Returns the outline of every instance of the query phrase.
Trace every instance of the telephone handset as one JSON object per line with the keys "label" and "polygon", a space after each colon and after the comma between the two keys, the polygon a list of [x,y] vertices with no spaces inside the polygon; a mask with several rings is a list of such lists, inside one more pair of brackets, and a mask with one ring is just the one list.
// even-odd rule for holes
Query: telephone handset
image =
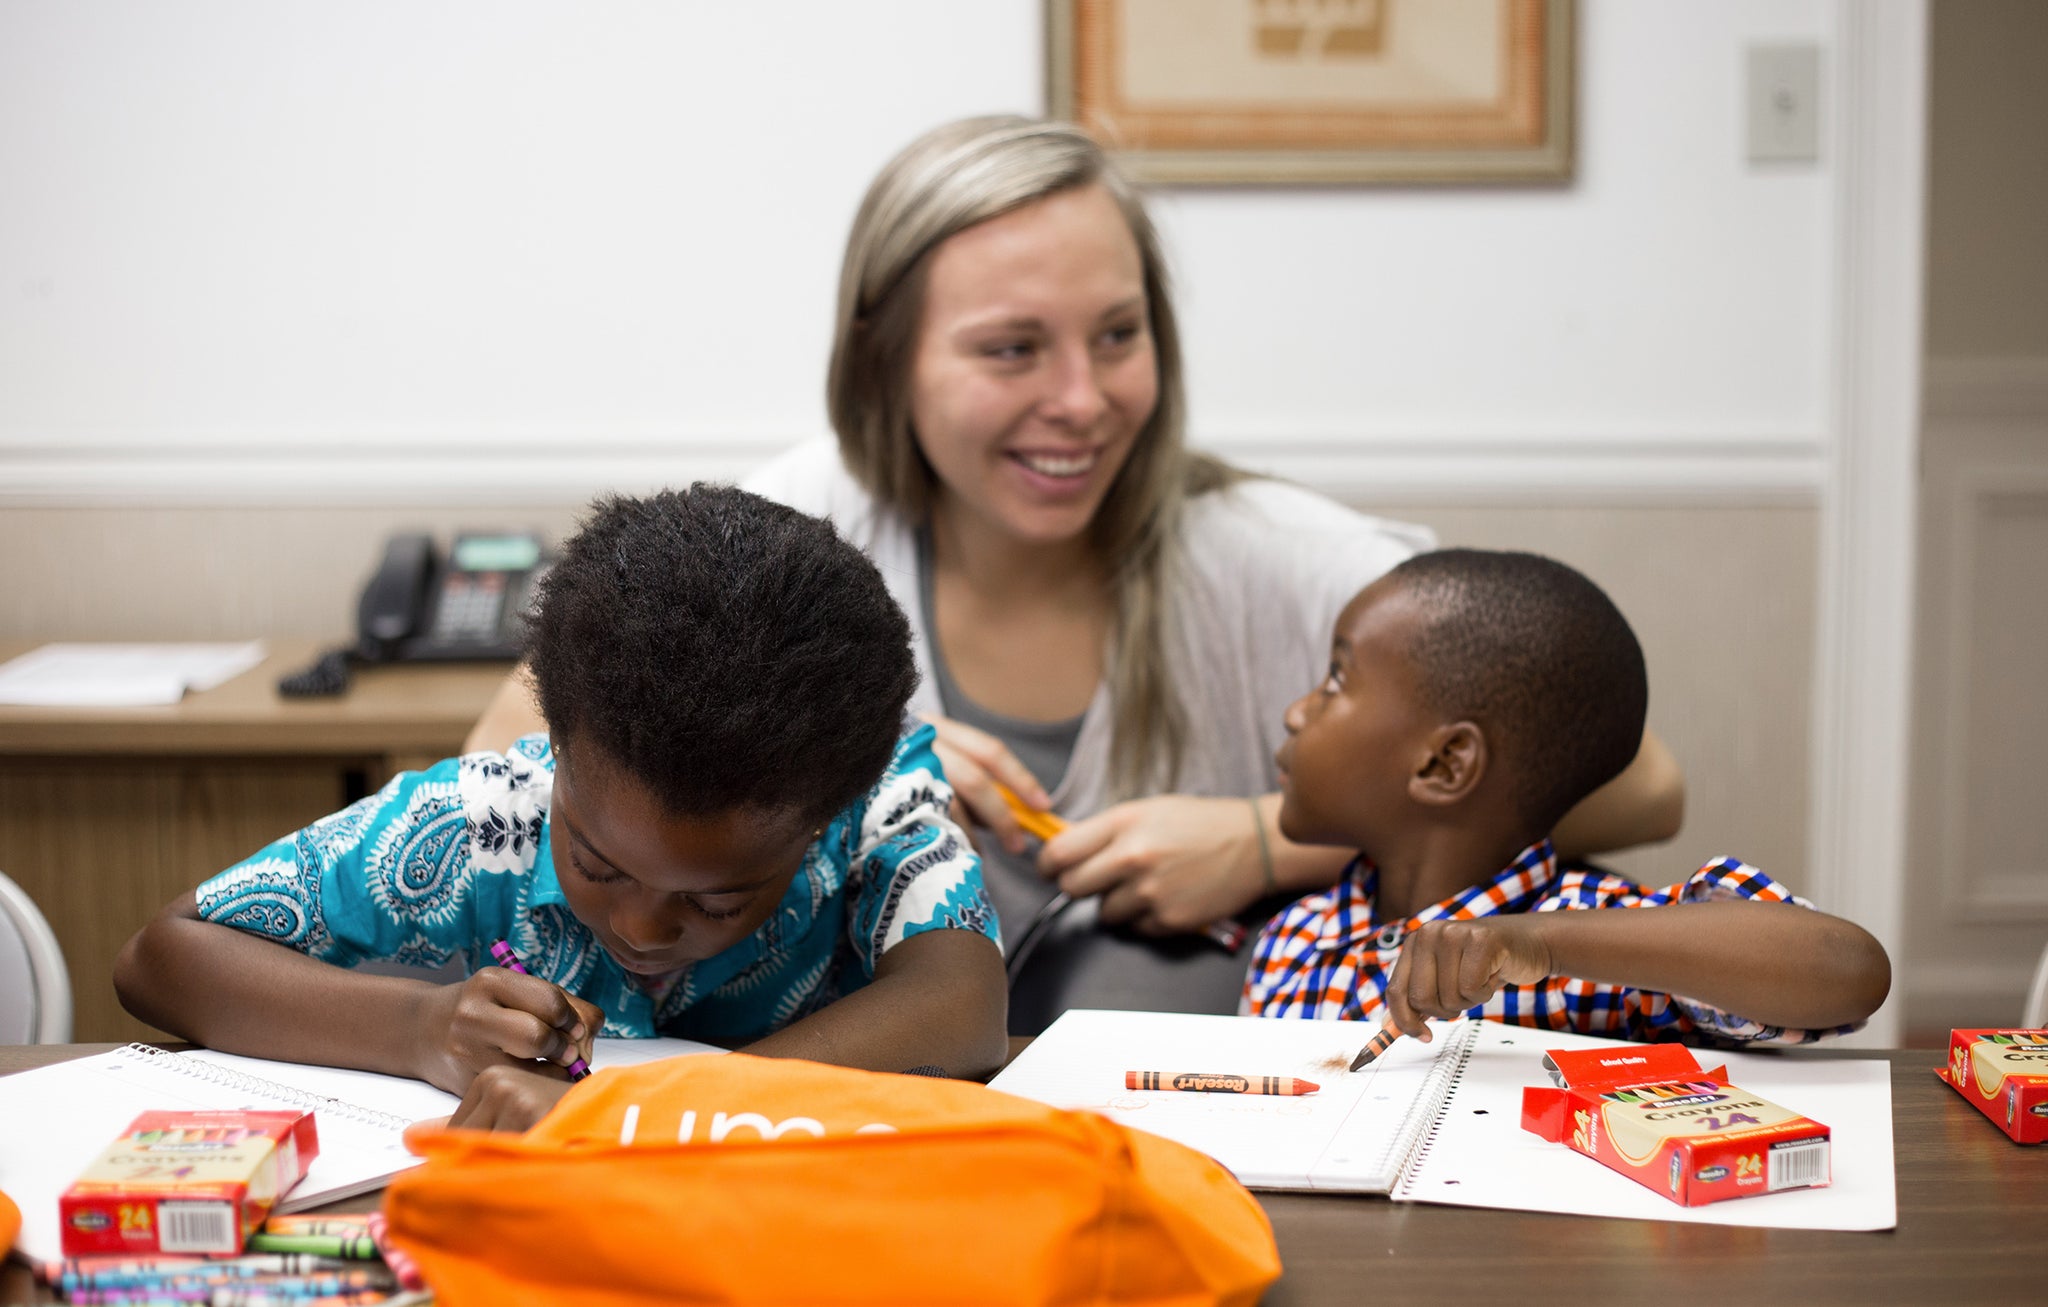
{"label": "telephone handset", "polygon": [[445,563],[426,534],[399,535],[387,543],[384,559],[364,590],[358,611],[359,655],[367,661],[516,659],[520,653],[521,630],[535,587],[548,562],[540,537],[530,533],[458,534]]}
{"label": "telephone handset", "polygon": [[531,532],[471,533],[458,534],[445,561],[429,535],[409,532],[391,538],[358,603],[356,646],[329,652],[309,668],[279,680],[279,692],[292,697],[339,694],[347,688],[350,664],[422,660],[515,660],[520,656],[522,627],[538,583],[551,561],[540,537]]}

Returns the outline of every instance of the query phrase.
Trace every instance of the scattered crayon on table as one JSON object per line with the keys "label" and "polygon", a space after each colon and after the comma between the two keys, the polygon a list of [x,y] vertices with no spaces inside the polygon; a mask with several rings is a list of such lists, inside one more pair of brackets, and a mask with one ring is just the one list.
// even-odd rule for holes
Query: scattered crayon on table
{"label": "scattered crayon on table", "polygon": [[1318,1083],[1294,1077],[1270,1076],[1249,1076],[1225,1073],[1126,1071],[1125,1089],[1140,1090],[1297,1096],[1319,1092]]}
{"label": "scattered crayon on table", "polygon": [[349,1236],[274,1234],[260,1231],[249,1238],[248,1247],[251,1251],[277,1253],[301,1253],[324,1257],[366,1260],[379,1257],[374,1242],[367,1234]]}

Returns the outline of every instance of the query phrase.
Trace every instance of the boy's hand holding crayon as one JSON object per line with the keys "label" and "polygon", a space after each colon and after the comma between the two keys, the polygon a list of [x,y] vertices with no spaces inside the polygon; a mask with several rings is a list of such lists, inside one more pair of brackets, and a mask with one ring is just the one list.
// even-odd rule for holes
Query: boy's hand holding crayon
{"label": "boy's hand holding crayon", "polygon": [[1432,1038],[1425,1018],[1451,1019],[1486,1001],[1504,987],[1537,983],[1552,974],[1552,952],[1541,930],[1548,918],[1561,918],[1568,914],[1548,913],[1537,915],[1508,915],[1458,921],[1440,919],[1423,924],[1404,938],[1398,962],[1388,980],[1385,995],[1389,1023],[1426,1043]]}

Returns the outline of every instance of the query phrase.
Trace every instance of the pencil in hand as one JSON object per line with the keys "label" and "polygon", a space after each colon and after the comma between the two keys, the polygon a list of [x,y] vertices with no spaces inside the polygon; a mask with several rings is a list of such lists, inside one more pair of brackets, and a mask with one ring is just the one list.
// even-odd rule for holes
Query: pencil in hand
{"label": "pencil in hand", "polygon": [[1366,1043],[1351,1063],[1348,1069],[1354,1073],[1368,1065],[1386,1051],[1401,1033],[1392,1022],[1388,1022],[1373,1038]]}
{"label": "pencil in hand", "polygon": [[[491,955],[498,965],[522,975],[532,974],[518,958],[509,941],[499,940],[491,945]],[[581,1081],[591,1074],[592,1069],[585,1058],[579,1054],[573,1057],[567,1067],[569,1078],[572,1082]]]}
{"label": "pencil in hand", "polygon": [[[1042,841],[1049,840],[1066,829],[1067,823],[1055,814],[1026,804],[1017,794],[999,782],[993,782],[1006,807],[1024,830]],[[1204,927],[1202,933],[1214,943],[1229,953],[1237,952],[1248,936],[1248,929],[1239,921],[1225,919]]]}

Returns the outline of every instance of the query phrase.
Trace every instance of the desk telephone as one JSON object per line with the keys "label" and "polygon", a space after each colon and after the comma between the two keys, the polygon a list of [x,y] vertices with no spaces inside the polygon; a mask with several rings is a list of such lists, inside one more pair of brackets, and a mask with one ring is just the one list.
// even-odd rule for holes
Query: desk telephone
{"label": "desk telephone", "polygon": [[445,560],[428,534],[397,534],[387,542],[382,560],[364,588],[358,606],[358,640],[354,647],[331,651],[309,668],[279,681],[280,692],[288,696],[332,695],[346,690],[350,664],[405,661],[514,660],[520,656],[521,628],[550,560],[540,537],[530,532],[478,533],[459,534]]}

